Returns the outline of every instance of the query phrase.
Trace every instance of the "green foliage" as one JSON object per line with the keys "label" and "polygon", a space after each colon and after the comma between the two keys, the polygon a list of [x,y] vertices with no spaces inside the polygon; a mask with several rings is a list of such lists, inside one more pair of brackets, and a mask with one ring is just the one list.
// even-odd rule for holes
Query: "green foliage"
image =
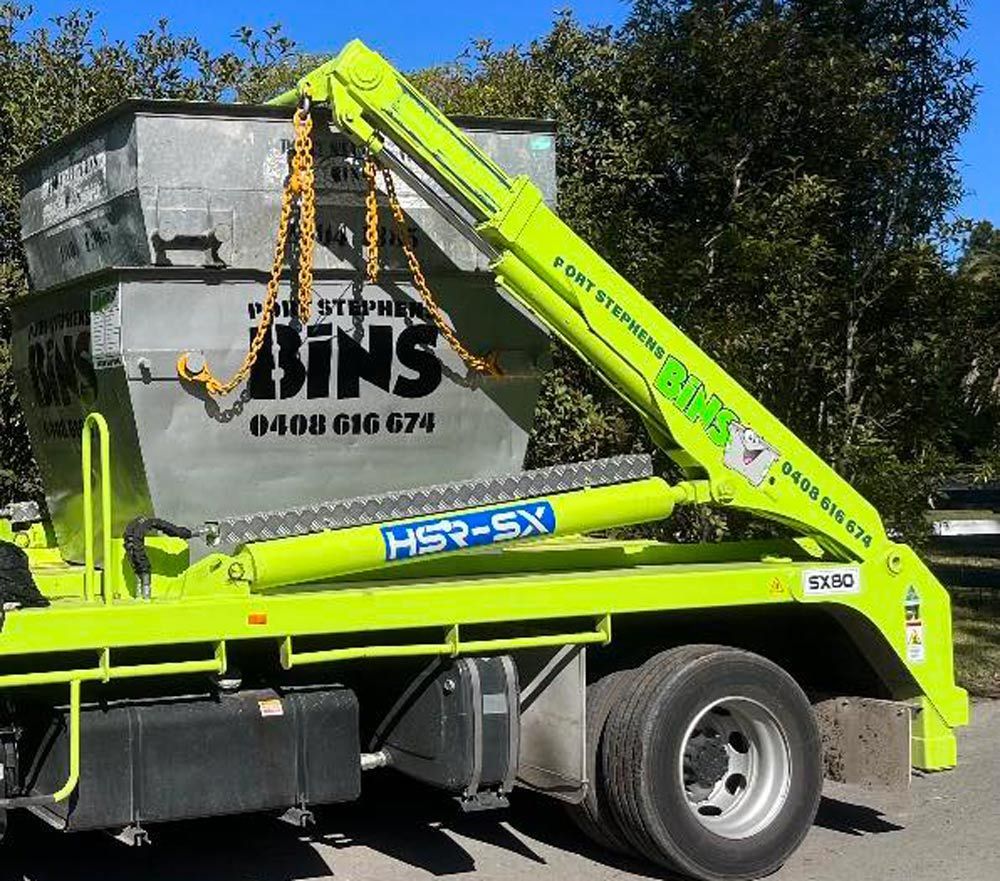
{"label": "green foliage", "polygon": [[982,222],[971,228],[965,250],[958,263],[957,280],[962,292],[960,301],[967,348],[960,363],[967,368],[962,380],[962,400],[968,415],[961,437],[965,470],[973,480],[1000,481],[1000,438],[996,429],[997,411],[1000,406],[1000,232],[988,222]]}
{"label": "green foliage", "polygon": [[[879,4],[833,0],[638,0],[623,30],[586,29],[564,14],[548,35],[520,51],[479,43],[460,64],[424,72],[420,84],[453,111],[550,116],[559,121],[561,213],[647,296],[881,508],[890,527],[919,538],[927,495],[940,480],[991,442],[995,430],[985,419],[971,432],[964,393],[973,359],[974,321],[986,318],[980,296],[951,269],[934,237],[962,193],[955,148],[975,106],[971,62],[953,53],[954,38],[964,26],[963,3],[945,0]],[[594,443],[603,453],[643,445],[643,429],[610,404],[608,394],[569,359],[560,359],[532,447],[537,462],[557,456],[562,410],[575,407],[558,389],[585,400]],[[979,357],[980,377],[999,375]]]}

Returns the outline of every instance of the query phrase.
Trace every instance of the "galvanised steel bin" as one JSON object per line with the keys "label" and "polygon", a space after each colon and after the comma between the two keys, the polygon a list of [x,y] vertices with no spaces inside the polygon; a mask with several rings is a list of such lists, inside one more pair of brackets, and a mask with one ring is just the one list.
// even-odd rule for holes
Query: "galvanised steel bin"
{"label": "galvanised steel bin", "polygon": [[[364,283],[363,182],[347,140],[317,127],[319,238],[313,319],[301,330],[292,316],[290,289],[282,289],[280,314],[243,393],[216,402],[178,378],[175,365],[180,352],[202,353],[220,376],[238,367],[260,317],[292,131],[287,114],[268,108],[129,102],[50,148],[23,166],[23,230],[34,290],[14,306],[14,370],[61,550],[68,559],[81,560],[83,550],[79,435],[86,414],[97,409],[110,423],[116,534],[135,516],[147,513],[192,526],[214,518],[519,471],[522,465],[542,375],[549,363],[549,339],[526,313],[501,297],[483,256],[409,188],[398,187],[431,286],[459,338],[474,352],[497,352],[505,372],[498,378],[472,374],[438,332],[403,267],[402,249],[387,236],[382,251],[389,266],[376,286]],[[543,123],[466,123],[511,170],[531,172],[554,195],[555,170],[551,129]]]}

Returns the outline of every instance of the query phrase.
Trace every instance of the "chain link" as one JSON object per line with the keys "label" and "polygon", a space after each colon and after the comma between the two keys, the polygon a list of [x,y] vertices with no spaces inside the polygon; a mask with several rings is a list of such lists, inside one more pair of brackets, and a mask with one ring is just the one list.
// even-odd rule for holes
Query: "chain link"
{"label": "chain link", "polygon": [[315,204],[315,179],[312,134],[313,123],[307,97],[296,110],[293,119],[295,137],[291,171],[282,194],[281,209],[272,266],[260,319],[248,351],[241,365],[229,380],[223,381],[216,378],[206,362],[198,372],[191,372],[188,362],[191,353],[182,353],[177,362],[177,373],[186,381],[202,384],[210,396],[222,397],[231,393],[247,379],[269,334],[276,309],[292,217],[297,206],[299,259],[298,276],[298,317],[304,327],[311,317],[313,293],[313,268],[316,233]]}
{"label": "chain link", "polygon": [[[314,286],[313,270],[316,235],[315,178],[312,134],[313,124],[307,95],[293,117],[295,137],[291,171],[282,194],[281,211],[275,244],[274,257],[260,319],[244,361],[230,379],[223,381],[215,377],[207,363],[198,371],[192,373],[188,361],[191,353],[182,353],[177,362],[177,373],[186,381],[202,384],[210,396],[222,397],[231,393],[247,379],[269,335],[277,304],[292,218],[298,208],[298,319],[303,326],[310,321]],[[368,185],[366,197],[366,272],[368,283],[377,284],[380,272],[377,184],[377,173],[381,170],[394,223],[416,288],[436,327],[469,369],[485,375],[496,376],[500,373],[494,353],[484,357],[473,354],[461,342],[434,298],[420,266],[389,169],[380,167],[372,156],[365,158],[364,171]]]}
{"label": "chain link", "polygon": [[378,165],[370,153],[365,156],[364,172],[367,183],[367,190],[365,203],[366,209],[366,219],[365,228],[367,252],[367,281],[372,284],[377,284],[380,271],[379,242],[379,225],[377,193],[377,181]]}
{"label": "chain link", "polygon": [[[429,314],[441,334],[470,370],[488,376],[499,376],[500,372],[495,354],[491,353],[484,357],[471,353],[458,338],[435,299],[419,263],[389,169],[382,166],[381,171],[395,227],[403,249],[413,281]],[[373,284],[377,282],[379,270],[378,257],[378,214],[376,184],[376,172],[379,168],[372,156],[367,156],[365,163],[365,173],[368,181],[366,235],[369,249],[368,258],[368,281]],[[373,261],[373,247],[375,256]]]}
{"label": "chain link", "polygon": [[315,189],[315,176],[312,138],[313,122],[308,106],[297,108],[294,122],[296,133],[293,162],[292,185],[299,197],[299,260],[298,283],[299,321],[304,326],[308,324],[312,311],[314,253],[317,235]]}

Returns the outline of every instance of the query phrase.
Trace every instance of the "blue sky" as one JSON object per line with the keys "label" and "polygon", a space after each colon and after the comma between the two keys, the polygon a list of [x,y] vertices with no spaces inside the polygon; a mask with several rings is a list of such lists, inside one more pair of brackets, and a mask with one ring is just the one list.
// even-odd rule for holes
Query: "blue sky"
{"label": "blue sky", "polygon": [[976,60],[978,67],[976,77],[982,87],[976,119],[964,138],[961,147],[962,171],[967,194],[959,210],[960,215],[991,220],[995,225],[1000,226],[1000,166],[996,157],[997,137],[1000,124],[1000,5],[997,0],[974,0],[969,15],[970,26],[961,41],[960,48]]}
{"label": "blue sky", "polygon": [[302,48],[312,52],[335,52],[347,41],[358,36],[408,69],[454,59],[474,38],[487,37],[499,45],[527,41],[546,32],[557,9],[572,7],[578,18],[587,23],[621,24],[632,5],[624,0],[407,0],[374,0],[370,2],[333,2],[318,0],[265,4],[233,0],[204,0],[200,2],[161,1],[152,5],[131,0],[32,0],[37,22],[74,7],[101,9],[98,22],[114,38],[128,39],[166,16],[175,32],[195,33],[209,47],[218,50],[233,46],[231,35],[241,25],[265,26],[279,20]]}
{"label": "blue sky", "polygon": [[[431,0],[379,0],[363,4],[308,0],[275,5],[221,0],[148,4],[129,0],[34,0],[36,23],[77,6],[101,9],[98,24],[113,38],[129,39],[165,15],[171,20],[174,31],[197,34],[209,47],[218,50],[232,46],[231,34],[242,24],[261,26],[280,20],[291,37],[306,51],[334,53],[349,38],[362,37],[406,69],[454,59],[474,38],[488,37],[501,46],[530,40],[546,32],[556,9],[572,7],[581,21],[598,24],[621,24],[630,8],[626,0]],[[969,29],[959,46],[979,62],[977,78],[983,87],[977,118],[961,145],[962,170],[967,192],[958,214],[991,220],[1000,227],[1000,171],[994,158],[995,138],[1000,126],[1000,2],[996,0],[972,0]]]}

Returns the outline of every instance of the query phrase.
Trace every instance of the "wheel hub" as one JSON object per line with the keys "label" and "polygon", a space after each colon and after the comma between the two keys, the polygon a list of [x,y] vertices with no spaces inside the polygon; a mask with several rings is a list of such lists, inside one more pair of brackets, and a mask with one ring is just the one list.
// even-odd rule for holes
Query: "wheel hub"
{"label": "wheel hub", "polygon": [[748,698],[733,696],[709,703],[695,716],[682,742],[680,761],[685,799],[694,816],[703,827],[722,837],[736,839],[749,837],[766,826],[781,808],[787,795],[791,774],[790,750],[784,732],[772,713],[760,704]]}
{"label": "wheel hub", "polygon": [[729,766],[729,759],[725,746],[719,737],[701,736],[696,741],[693,737],[689,745],[688,753],[685,757],[685,769],[696,784],[700,787],[710,789],[727,774]]}

